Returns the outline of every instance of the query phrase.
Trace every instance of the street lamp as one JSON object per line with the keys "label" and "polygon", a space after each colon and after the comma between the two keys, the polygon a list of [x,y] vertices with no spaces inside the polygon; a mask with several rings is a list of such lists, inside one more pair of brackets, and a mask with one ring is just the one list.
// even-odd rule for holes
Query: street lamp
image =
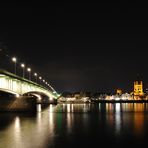
{"label": "street lamp", "polygon": [[45,85],[45,80],[43,78],[43,85]]}
{"label": "street lamp", "polygon": [[16,57],[13,57],[12,60],[13,61],[15,65],[14,66],[14,72],[16,76],[16,64],[17,60]]}
{"label": "street lamp", "polygon": [[31,68],[27,68],[27,70],[29,73],[29,80],[31,80]]}
{"label": "street lamp", "polygon": [[36,78],[36,84],[37,82],[37,73],[34,73],[34,75]]}
{"label": "street lamp", "polygon": [[45,86],[45,80],[43,78],[43,86]]}
{"label": "street lamp", "polygon": [[21,66],[23,70],[23,79],[25,76],[24,70],[25,64],[22,63]]}
{"label": "street lamp", "polygon": [[40,85],[41,83],[42,77],[40,75],[39,79],[40,81]]}

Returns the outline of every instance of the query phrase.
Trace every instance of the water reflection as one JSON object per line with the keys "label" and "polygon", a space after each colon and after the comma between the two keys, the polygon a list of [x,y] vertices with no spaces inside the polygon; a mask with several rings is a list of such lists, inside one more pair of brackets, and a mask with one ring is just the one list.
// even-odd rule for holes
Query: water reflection
{"label": "water reflection", "polygon": [[53,105],[49,105],[49,109],[48,120],[49,118],[48,122],[49,121],[48,125],[49,129],[49,132],[51,136],[54,136],[54,125],[53,112],[54,106]]}
{"label": "water reflection", "polygon": [[14,131],[13,129],[14,133],[14,139],[15,141],[14,140],[15,145],[19,146],[17,147],[22,147],[22,138],[21,131],[20,118],[17,116],[14,121]]}
{"label": "water reflection", "polygon": [[67,104],[67,113],[72,112],[71,108],[71,104]]}
{"label": "water reflection", "polygon": [[121,119],[122,119],[121,108],[121,104],[120,103],[116,103],[115,106],[115,129],[117,130],[114,130],[118,133],[116,134],[120,134],[121,126],[121,122],[122,124]]}
{"label": "water reflection", "polygon": [[71,133],[72,132],[73,122],[73,114],[67,113],[67,129],[68,133]]}
{"label": "water reflection", "polygon": [[42,109],[41,108],[41,104],[38,104],[37,107],[37,112],[40,113]]}
{"label": "water reflection", "polygon": [[71,142],[74,143],[79,139],[86,142],[91,142],[95,139],[91,139],[91,137],[97,137],[103,139],[103,137],[115,137],[121,139],[125,139],[125,135],[128,138],[130,135],[130,138],[137,137],[141,139],[148,134],[148,129],[147,125],[148,111],[148,105],[141,103],[136,104],[134,103],[118,103],[114,104],[110,103],[104,104],[66,104],[50,105],[44,108],[40,105],[37,106],[38,112],[32,115],[6,113],[8,114],[1,113],[0,116],[1,121],[0,124],[0,147],[11,148],[30,148],[37,147],[41,148],[52,147],[56,147],[62,141],[63,145],[69,142],[69,138],[71,138]]}
{"label": "water reflection", "polygon": [[135,134],[139,136],[139,135],[143,134],[144,130],[144,115],[140,113],[141,114],[138,113],[136,114],[134,114],[134,126]]}
{"label": "water reflection", "polygon": [[[131,104],[125,103],[118,103],[114,104],[106,104],[107,121],[110,126],[113,127],[113,125],[114,125],[115,131],[118,137],[118,134],[122,134],[122,128],[130,129],[128,128],[130,128],[134,130],[136,136],[138,136],[143,135],[144,131],[145,116],[147,116],[148,107],[147,104],[141,103],[129,103]],[[107,114],[110,113],[112,114]],[[113,123],[114,121],[114,124]],[[124,127],[123,126],[124,124]]]}

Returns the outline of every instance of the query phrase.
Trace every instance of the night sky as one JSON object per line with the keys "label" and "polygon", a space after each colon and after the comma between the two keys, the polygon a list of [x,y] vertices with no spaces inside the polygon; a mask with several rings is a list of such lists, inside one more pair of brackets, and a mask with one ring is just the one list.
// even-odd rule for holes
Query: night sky
{"label": "night sky", "polygon": [[0,45],[3,50],[8,52],[12,55],[19,57],[20,61],[24,61],[43,77],[59,92],[68,91],[72,92],[79,91],[115,92],[116,88],[121,88],[124,92],[133,90],[133,82],[138,73],[146,86],[148,83],[148,70],[147,61],[148,56],[147,52],[148,46],[148,15],[146,5],[137,3],[129,3],[127,4],[123,2],[118,3],[56,3],[0,3]]}

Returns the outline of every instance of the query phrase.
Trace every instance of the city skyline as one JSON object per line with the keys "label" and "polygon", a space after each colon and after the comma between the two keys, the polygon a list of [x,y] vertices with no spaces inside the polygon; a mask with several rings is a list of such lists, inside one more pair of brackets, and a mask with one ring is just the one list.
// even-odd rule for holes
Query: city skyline
{"label": "city skyline", "polygon": [[126,6],[122,3],[101,3],[97,4],[89,3],[63,3],[62,5],[52,4],[32,4],[2,3],[0,12],[1,10],[0,38],[1,48],[9,53],[18,57],[30,65],[36,70],[41,73],[54,88],[59,92],[68,91],[72,91],[72,92],[84,90],[89,91],[102,91],[111,92],[120,87],[122,90],[129,91],[133,88],[133,84],[138,72],[145,85],[148,83],[146,62],[147,56],[146,51],[148,47],[147,42],[148,34],[147,36],[148,24],[146,10],[145,6],[139,5],[136,3],[132,3]]}

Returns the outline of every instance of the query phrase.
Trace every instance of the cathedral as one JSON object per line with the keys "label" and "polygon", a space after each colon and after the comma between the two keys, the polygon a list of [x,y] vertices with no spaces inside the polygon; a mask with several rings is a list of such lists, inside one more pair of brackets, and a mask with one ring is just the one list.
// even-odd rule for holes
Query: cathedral
{"label": "cathedral", "polygon": [[136,79],[138,80],[134,81],[134,88],[133,93],[136,98],[134,99],[139,98],[144,96],[143,87],[143,83],[140,79]]}

